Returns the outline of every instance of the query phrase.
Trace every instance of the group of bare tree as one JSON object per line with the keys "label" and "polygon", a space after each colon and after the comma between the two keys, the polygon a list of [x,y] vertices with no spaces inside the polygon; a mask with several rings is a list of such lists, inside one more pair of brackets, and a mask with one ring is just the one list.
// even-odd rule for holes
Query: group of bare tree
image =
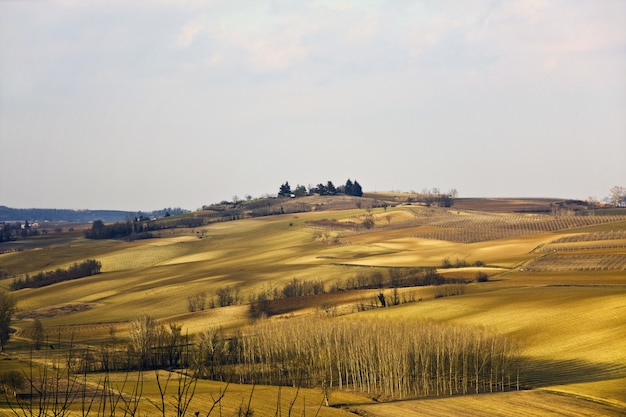
{"label": "group of bare tree", "polygon": [[[183,334],[181,325],[173,322],[168,324],[159,323],[152,317],[147,315],[131,321],[128,338],[116,340],[113,335],[104,343],[94,346],[83,344],[79,347],[74,348],[75,352],[71,361],[67,362],[73,372],[81,373],[86,372],[105,372],[159,369],[185,368],[190,367],[189,358],[196,354],[194,349],[189,350],[190,345],[189,336]],[[182,354],[187,350],[187,354]]]}
{"label": "group of bare tree", "polygon": [[351,389],[389,398],[425,395],[448,395],[500,391],[519,388],[520,355],[521,349],[519,344],[507,337],[482,329],[431,322],[364,320],[352,319],[326,319],[315,322],[296,320],[285,322],[266,321],[259,323],[251,334],[224,339],[214,330],[201,338],[202,370],[207,377],[218,379],[235,376],[238,382],[249,383]]}

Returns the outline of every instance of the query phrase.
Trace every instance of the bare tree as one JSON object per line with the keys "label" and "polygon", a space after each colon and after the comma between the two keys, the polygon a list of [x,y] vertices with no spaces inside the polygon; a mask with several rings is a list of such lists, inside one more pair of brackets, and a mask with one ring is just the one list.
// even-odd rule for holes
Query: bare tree
{"label": "bare tree", "polygon": [[612,203],[616,206],[622,206],[626,205],[626,187],[619,186],[615,186],[611,188],[610,193],[610,198]]}
{"label": "bare tree", "polygon": [[0,352],[4,351],[4,348],[10,337],[10,325],[12,317],[16,309],[16,301],[14,297],[9,293],[4,291],[0,291]]}
{"label": "bare tree", "polygon": [[35,344],[35,348],[36,350],[40,350],[43,344],[44,340],[44,330],[43,325],[40,320],[36,318],[33,323],[33,339]]}
{"label": "bare tree", "polygon": [[131,342],[130,347],[132,352],[135,353],[139,365],[143,370],[153,365],[151,351],[157,339],[157,327],[156,322],[150,315],[146,315],[133,321],[130,327],[130,338]]}

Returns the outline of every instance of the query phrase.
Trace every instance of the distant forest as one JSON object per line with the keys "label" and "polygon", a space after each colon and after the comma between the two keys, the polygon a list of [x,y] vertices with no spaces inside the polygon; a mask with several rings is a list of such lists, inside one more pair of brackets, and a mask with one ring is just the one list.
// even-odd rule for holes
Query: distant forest
{"label": "distant forest", "polygon": [[126,220],[141,216],[147,217],[151,216],[160,217],[168,213],[172,215],[185,213],[187,211],[180,208],[166,208],[149,212],[136,212],[113,210],[82,210],[60,209],[51,209],[29,208],[25,209],[11,208],[4,206],[0,206],[0,222],[35,221],[60,221],[78,223],[86,223],[101,220],[105,222],[113,222]]}

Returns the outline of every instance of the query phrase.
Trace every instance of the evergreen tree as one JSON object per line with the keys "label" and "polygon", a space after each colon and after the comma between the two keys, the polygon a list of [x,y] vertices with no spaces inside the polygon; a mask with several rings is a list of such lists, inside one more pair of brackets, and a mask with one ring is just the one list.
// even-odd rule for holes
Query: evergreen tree
{"label": "evergreen tree", "polygon": [[353,184],[352,183],[351,191],[350,195],[360,197],[364,194],[363,193],[361,185],[355,180]]}
{"label": "evergreen tree", "polygon": [[347,195],[353,195],[353,184],[351,180],[349,179],[348,179],[345,184],[344,193]]}
{"label": "evergreen tree", "polygon": [[285,183],[281,185],[279,191],[278,196],[280,196],[287,197],[291,195],[291,190],[290,186],[288,182],[285,182]]}
{"label": "evergreen tree", "polygon": [[321,183],[316,186],[316,192],[320,195],[328,195],[328,193],[325,185]]}
{"label": "evergreen tree", "polygon": [[336,189],[333,183],[329,180],[327,183],[326,188],[327,195],[335,195],[336,193]]}

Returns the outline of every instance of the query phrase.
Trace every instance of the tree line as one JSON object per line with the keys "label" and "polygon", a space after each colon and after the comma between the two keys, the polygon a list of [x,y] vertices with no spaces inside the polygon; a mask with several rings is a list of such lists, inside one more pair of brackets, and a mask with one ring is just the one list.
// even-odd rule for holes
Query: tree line
{"label": "tree line", "polygon": [[[321,280],[302,280],[294,277],[291,281],[281,287],[277,286],[250,296],[248,314],[250,318],[255,319],[286,313],[284,303],[280,303],[281,299],[354,290],[380,289],[379,294],[368,304],[362,302],[357,304],[357,310],[361,311],[372,308],[385,307],[413,301],[401,298],[398,289],[402,288],[433,285],[438,287],[437,294],[441,297],[462,294],[464,290],[465,279],[446,279],[436,272],[436,268],[428,267],[422,268],[412,267],[408,268],[394,267],[353,275],[334,282],[327,288]],[[383,294],[383,289],[392,289],[391,296]]]}
{"label": "tree line", "polygon": [[357,180],[348,179],[343,185],[336,186],[330,180],[325,183],[320,183],[314,186],[310,186],[308,192],[306,187],[298,184],[293,190],[287,181],[279,187],[278,197],[300,197],[313,194],[326,195],[334,195],[341,194],[360,197],[363,195],[363,191],[362,187]]}
{"label": "tree line", "polygon": [[151,232],[180,226],[185,227],[198,227],[204,224],[203,219],[194,217],[172,218],[168,214],[164,218],[157,220],[151,220],[143,216],[136,217],[132,220],[127,220],[123,222],[117,222],[110,224],[106,224],[101,220],[97,220],[92,223],[92,227],[84,232],[85,237],[89,239],[117,239],[121,238],[140,239],[152,238],[153,236]]}
{"label": "tree line", "polygon": [[[309,296],[355,290],[378,289],[382,291],[367,308],[363,302],[356,306],[359,311],[371,308],[391,306],[414,301],[410,299],[401,298],[397,289],[401,288],[423,286],[437,286],[436,298],[460,294],[464,293],[464,286],[468,280],[458,278],[454,279],[447,279],[440,275],[434,267],[394,267],[377,269],[354,275],[335,281],[328,286],[320,279],[307,280],[294,277],[288,282],[281,286],[270,286],[257,293],[249,295],[247,301],[249,305],[248,314],[251,319],[256,319],[285,313],[285,305],[279,301],[289,298]],[[187,297],[187,308],[189,312],[193,312],[245,303],[246,301],[241,295],[239,286],[223,286],[218,289],[214,296],[210,297],[204,290]],[[382,289],[392,289],[391,295],[384,295]]]}
{"label": "tree line", "polygon": [[88,259],[80,263],[75,263],[66,269],[58,268],[53,271],[40,272],[31,276],[28,274],[24,277],[15,278],[10,286],[11,290],[17,290],[25,288],[38,288],[65,281],[86,277],[99,274],[101,270],[101,262],[94,259]]}

